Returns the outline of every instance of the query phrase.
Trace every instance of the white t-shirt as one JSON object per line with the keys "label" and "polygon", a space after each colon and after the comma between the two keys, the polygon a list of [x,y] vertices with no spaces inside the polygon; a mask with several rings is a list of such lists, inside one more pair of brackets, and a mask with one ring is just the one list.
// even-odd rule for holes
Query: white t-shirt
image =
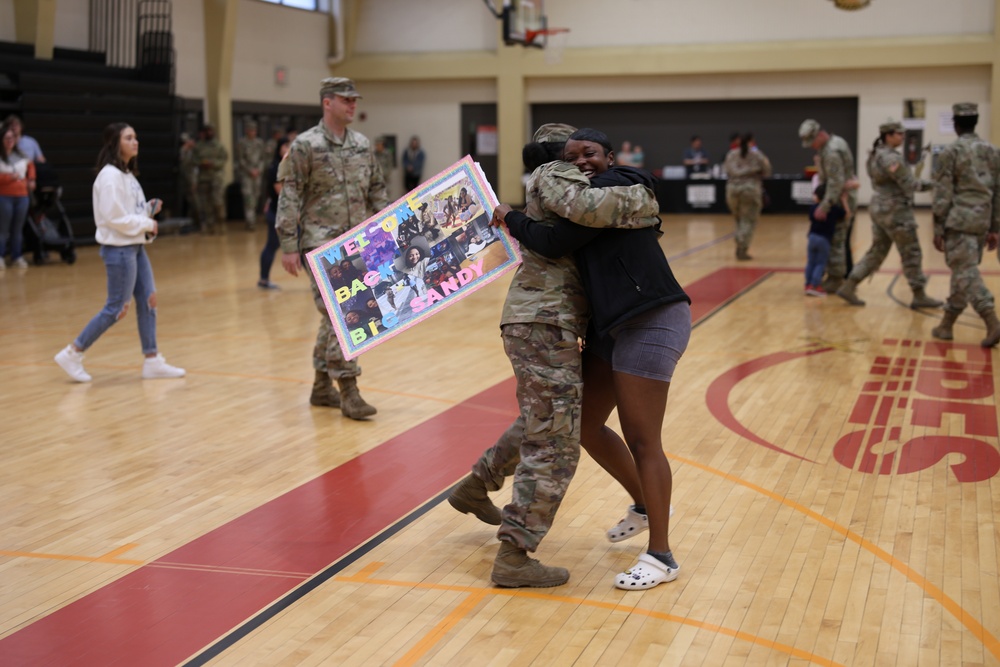
{"label": "white t-shirt", "polygon": [[112,165],[106,165],[99,173],[93,185],[93,209],[97,229],[95,237],[98,243],[103,245],[120,246],[143,244],[148,242],[144,234],[153,230],[155,222],[149,215],[149,207],[140,184],[133,174],[124,172]]}

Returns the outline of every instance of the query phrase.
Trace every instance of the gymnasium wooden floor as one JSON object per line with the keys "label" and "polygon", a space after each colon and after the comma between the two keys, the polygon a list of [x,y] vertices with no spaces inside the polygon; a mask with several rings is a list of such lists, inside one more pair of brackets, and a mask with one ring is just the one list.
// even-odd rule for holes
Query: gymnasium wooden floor
{"label": "gymnasium wooden floor", "polygon": [[[262,292],[254,287],[264,232],[160,238],[150,249],[159,289],[159,343],[168,361],[188,369],[186,379],[143,381],[134,315],[114,327],[86,355],[92,384],[73,384],[51,359],[103,304],[104,272],[95,247],[82,248],[76,265],[56,264],[0,274],[0,396],[4,414],[0,448],[0,665],[859,665],[1000,665],[1000,497],[995,352],[981,352],[982,322],[967,310],[950,345],[929,336],[940,312],[912,312],[896,251],[861,292],[865,308],[802,295],[806,224],[800,216],[765,216],[751,250],[755,261],[735,264],[728,216],[667,216],[663,243],[676,274],[695,299],[696,328],[674,380],[663,437],[675,473],[671,543],[682,569],[678,581],[644,592],[618,592],[610,580],[645,548],[644,538],[612,545],[603,536],[627,506],[627,496],[586,456],[538,558],[571,569],[570,583],[554,589],[504,590],[489,585],[496,531],[444,503],[448,490],[515,415],[512,381],[497,329],[507,278],[362,356],[361,391],[380,413],[362,424],[309,404],[311,348],[317,321],[307,282],[273,270],[281,292]],[[931,295],[947,296],[948,274],[929,240],[929,215],[919,212]],[[862,211],[854,235],[856,258],[869,246],[868,217]],[[988,285],[1000,295],[1000,267],[992,253],[982,262]]]}

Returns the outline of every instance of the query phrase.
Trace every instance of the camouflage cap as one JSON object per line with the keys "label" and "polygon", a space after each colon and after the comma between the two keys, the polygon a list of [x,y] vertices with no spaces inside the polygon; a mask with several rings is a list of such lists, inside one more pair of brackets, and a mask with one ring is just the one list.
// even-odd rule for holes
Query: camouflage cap
{"label": "camouflage cap", "polygon": [[538,143],[555,143],[564,142],[578,129],[570,125],[559,123],[549,123],[541,126],[536,130],[531,141]]}
{"label": "camouflage cap", "polygon": [[954,104],[952,108],[954,118],[955,117],[960,117],[977,116],[979,115],[977,103],[966,102]]}
{"label": "camouflage cap", "polygon": [[361,98],[361,95],[356,90],[354,81],[348,78],[342,77],[330,77],[322,80],[320,92],[322,97],[330,95],[336,95],[348,98]]}
{"label": "camouflage cap", "polygon": [[899,121],[892,119],[888,119],[880,125],[879,128],[879,134],[886,134],[894,132],[899,132],[901,133],[905,131],[903,124]]}
{"label": "camouflage cap", "polygon": [[821,128],[820,124],[815,119],[807,119],[800,124],[799,132],[799,136],[802,141],[803,147],[808,148],[812,146]]}
{"label": "camouflage cap", "polygon": [[182,143],[187,143],[187,142],[192,140],[192,138],[190,134],[186,132],[182,132],[179,138]]}
{"label": "camouflage cap", "polygon": [[247,120],[244,124],[244,130],[258,130],[258,125],[255,120]]}

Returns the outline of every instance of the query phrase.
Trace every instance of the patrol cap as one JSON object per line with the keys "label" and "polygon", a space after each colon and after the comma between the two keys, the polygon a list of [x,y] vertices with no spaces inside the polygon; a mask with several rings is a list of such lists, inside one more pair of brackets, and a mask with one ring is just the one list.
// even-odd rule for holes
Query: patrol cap
{"label": "patrol cap", "polygon": [[247,120],[244,124],[244,130],[258,130],[258,125],[255,120]]}
{"label": "patrol cap", "polygon": [[192,138],[190,134],[186,132],[182,132],[179,137],[181,142],[185,143],[192,140]]}
{"label": "patrol cap", "polygon": [[977,103],[967,102],[953,104],[952,108],[954,117],[962,117],[977,116],[979,115]]}
{"label": "patrol cap", "polygon": [[330,77],[322,80],[320,89],[321,97],[325,97],[331,95],[336,95],[348,98],[361,98],[361,95],[356,90],[354,81],[348,78],[342,77]]}
{"label": "patrol cap", "polygon": [[806,148],[811,147],[821,129],[820,123],[813,119],[807,119],[800,124],[799,132],[799,136],[802,141],[802,145]]}
{"label": "patrol cap", "polygon": [[899,132],[901,133],[905,131],[903,125],[900,121],[889,119],[879,125],[879,134],[886,134],[895,132]]}
{"label": "patrol cap", "polygon": [[567,141],[570,135],[576,132],[577,128],[567,124],[557,123],[549,123],[541,126],[536,130],[531,141],[538,143],[557,143]]}

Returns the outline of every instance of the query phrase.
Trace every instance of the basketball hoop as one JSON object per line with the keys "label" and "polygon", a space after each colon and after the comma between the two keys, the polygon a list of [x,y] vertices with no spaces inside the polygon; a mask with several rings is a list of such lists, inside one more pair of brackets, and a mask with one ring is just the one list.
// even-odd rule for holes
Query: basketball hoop
{"label": "basketball hoop", "polygon": [[567,28],[546,28],[548,27],[535,30],[529,29],[525,30],[525,34],[524,45],[539,48],[545,48],[548,40],[542,43],[536,44],[535,39],[540,36],[547,36],[567,33],[571,30]]}

